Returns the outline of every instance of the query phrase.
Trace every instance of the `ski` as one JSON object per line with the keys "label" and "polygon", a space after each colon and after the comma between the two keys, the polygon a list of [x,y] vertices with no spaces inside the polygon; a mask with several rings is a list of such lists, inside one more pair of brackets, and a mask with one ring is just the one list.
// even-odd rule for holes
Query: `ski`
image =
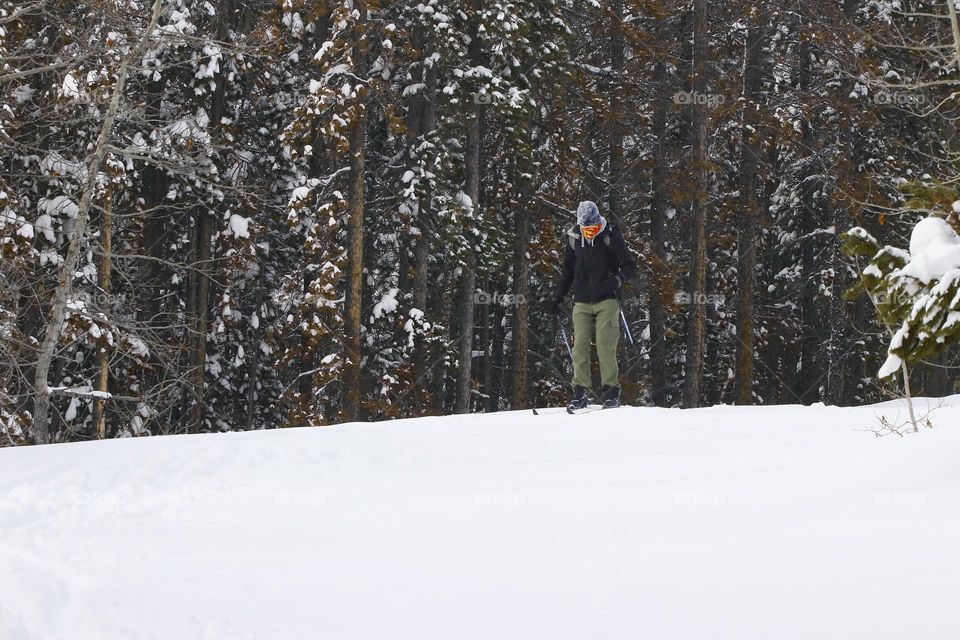
{"label": "ski", "polygon": [[543,415],[547,415],[563,413],[566,408],[564,407],[549,407],[544,409],[539,409],[533,408],[532,410],[534,415],[540,416]]}
{"label": "ski", "polygon": [[573,415],[580,415],[603,409],[604,407],[598,404],[591,404],[584,407],[575,409],[568,406],[566,409],[567,413]]}
{"label": "ski", "polygon": [[545,415],[557,414],[565,412],[571,415],[579,415],[599,410],[618,408],[616,407],[605,407],[599,404],[592,404],[585,407],[577,409],[572,409],[568,407],[561,408],[557,407],[549,407],[545,409],[532,409],[533,414],[538,416]]}

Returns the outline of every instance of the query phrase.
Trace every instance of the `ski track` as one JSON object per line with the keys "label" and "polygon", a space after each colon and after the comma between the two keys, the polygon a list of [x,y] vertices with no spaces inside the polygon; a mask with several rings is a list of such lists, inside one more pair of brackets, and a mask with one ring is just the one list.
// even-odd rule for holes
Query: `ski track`
{"label": "ski track", "polygon": [[896,403],[857,408],[798,407],[720,407],[687,411],[625,407],[583,414],[514,412],[277,431],[136,439],[0,450],[0,636],[3,640],[468,638],[955,638],[960,629],[953,613],[960,582],[960,395],[932,414],[936,428],[902,438],[865,433],[881,412],[893,417],[902,406]]}

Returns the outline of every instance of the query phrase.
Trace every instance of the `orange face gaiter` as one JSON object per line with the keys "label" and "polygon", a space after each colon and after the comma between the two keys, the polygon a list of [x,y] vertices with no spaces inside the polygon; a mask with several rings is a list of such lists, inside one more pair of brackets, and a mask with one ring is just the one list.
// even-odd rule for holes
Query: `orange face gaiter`
{"label": "orange face gaiter", "polygon": [[588,240],[592,240],[601,230],[601,223],[587,226],[581,226],[581,232],[584,238]]}

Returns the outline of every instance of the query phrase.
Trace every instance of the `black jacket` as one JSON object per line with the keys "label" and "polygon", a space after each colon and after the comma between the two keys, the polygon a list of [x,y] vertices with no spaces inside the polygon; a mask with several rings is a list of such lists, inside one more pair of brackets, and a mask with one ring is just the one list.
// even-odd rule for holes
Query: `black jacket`
{"label": "black jacket", "polygon": [[606,228],[591,241],[583,240],[578,226],[574,225],[565,236],[565,254],[561,278],[555,291],[554,298],[557,302],[561,301],[572,287],[575,302],[595,303],[607,299],[620,297],[623,282],[631,279],[637,274],[637,265],[620,232],[613,224],[608,222]]}

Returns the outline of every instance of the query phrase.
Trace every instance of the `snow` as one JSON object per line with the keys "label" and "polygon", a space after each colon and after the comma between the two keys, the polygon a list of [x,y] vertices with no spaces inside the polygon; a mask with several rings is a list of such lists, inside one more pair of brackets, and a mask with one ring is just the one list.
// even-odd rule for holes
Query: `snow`
{"label": "snow", "polygon": [[941,218],[929,217],[919,222],[912,231],[910,242],[910,262],[900,271],[904,275],[915,277],[925,283],[929,283],[941,279],[946,272],[960,267],[960,239],[947,222]]}
{"label": "snow", "polygon": [[292,204],[304,199],[308,196],[310,192],[310,188],[307,186],[297,186],[292,192],[290,202]]}
{"label": "snow", "polygon": [[[39,209],[47,214],[55,216],[64,215],[70,218],[75,218],[79,211],[79,206],[66,196],[59,195],[49,199],[42,199],[39,204]],[[39,218],[36,226],[41,226]]]}
{"label": "snow", "polygon": [[294,37],[300,37],[304,30],[304,23],[299,13],[296,12],[292,13],[284,13],[282,19],[283,25],[288,27]]}
{"label": "snow", "polygon": [[465,209],[470,210],[473,206],[473,202],[471,197],[467,194],[461,191],[456,194],[455,197],[458,203]]}
{"label": "snow", "polygon": [[871,264],[863,269],[863,275],[867,275],[872,276],[877,278],[881,278],[883,274],[875,264]]}
{"label": "snow", "polygon": [[214,45],[204,45],[203,50],[204,55],[208,61],[199,64],[195,76],[197,79],[212,78],[220,71],[220,63],[223,57],[221,49]]}
{"label": "snow", "polygon": [[68,423],[72,422],[76,419],[79,402],[77,398],[72,398],[64,415],[64,421]]}
{"label": "snow", "polygon": [[774,639],[847,638],[895,639],[956,637],[955,609],[960,563],[954,548],[960,532],[960,395],[932,414],[937,428],[906,437],[877,438],[858,430],[877,425],[877,414],[904,418],[902,403],[856,408],[777,406],[687,410],[626,408],[577,416],[523,412],[427,418],[321,428],[144,438],[0,450],[0,637],[10,640],[294,639],[540,638]]}
{"label": "snow", "polygon": [[900,370],[902,366],[902,359],[892,351],[898,349],[902,346],[903,340],[909,328],[905,322],[894,334],[889,345],[887,357],[878,372],[878,378],[882,379]]}
{"label": "snow", "polygon": [[35,231],[39,231],[48,242],[52,242],[58,238],[53,231],[53,218],[44,213],[44,214],[37,216],[37,222],[33,225]]}
{"label": "snow", "polygon": [[68,98],[77,99],[81,98],[81,94],[78,81],[74,75],[70,73],[67,73],[63,80],[61,87],[61,95]]}
{"label": "snow", "polygon": [[398,305],[398,301],[396,300],[399,290],[396,288],[392,288],[382,296],[381,301],[374,306],[373,313],[373,318],[379,318],[385,313],[393,313],[396,309]]}
{"label": "snow", "polygon": [[34,238],[35,232],[34,226],[29,223],[23,223],[15,233],[23,238],[30,239]]}
{"label": "snow", "polygon": [[415,343],[416,327],[415,323],[419,322],[423,324],[424,329],[429,329],[429,325],[426,323],[422,323],[424,316],[424,312],[417,308],[411,307],[408,312],[408,319],[404,324],[404,330],[407,334],[407,346],[412,349]]}
{"label": "snow", "polygon": [[250,219],[246,217],[236,214],[231,214],[228,224],[230,232],[234,237],[241,238],[250,238],[249,227]]}
{"label": "snow", "polygon": [[18,104],[22,104],[31,100],[34,94],[34,89],[30,85],[26,84],[17,87],[12,90],[11,95]]}
{"label": "snow", "polygon": [[334,43],[331,41],[325,41],[318,50],[314,56],[314,60],[318,62],[322,61],[322,58],[334,47]]}

